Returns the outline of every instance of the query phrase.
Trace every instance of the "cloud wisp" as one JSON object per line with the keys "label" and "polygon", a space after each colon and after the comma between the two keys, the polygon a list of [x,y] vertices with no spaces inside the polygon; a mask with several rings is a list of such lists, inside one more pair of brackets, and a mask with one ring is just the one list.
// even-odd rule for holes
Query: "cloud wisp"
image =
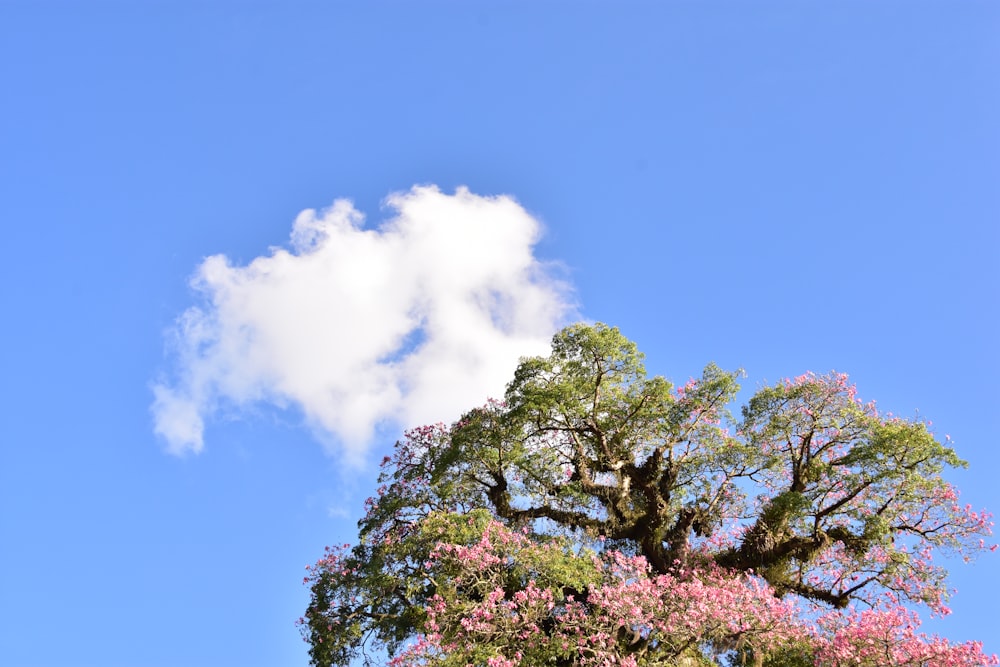
{"label": "cloud wisp", "polygon": [[223,254],[206,258],[191,280],[203,303],[182,313],[169,335],[176,368],[172,381],[153,384],[154,428],[172,454],[199,452],[203,447],[204,424],[221,408],[246,408],[261,402],[298,409],[329,450],[360,462],[378,426],[398,427],[452,419],[491,396],[500,395],[520,356],[547,353],[550,337],[572,310],[567,289],[533,253],[541,225],[510,196],[482,197],[460,188],[451,196],[430,185],[390,196],[385,203],[396,213],[376,229],[365,229],[363,215],[347,200],[337,200],[328,210],[304,210],[294,221],[289,248],[276,248],[245,266],[234,266]]}

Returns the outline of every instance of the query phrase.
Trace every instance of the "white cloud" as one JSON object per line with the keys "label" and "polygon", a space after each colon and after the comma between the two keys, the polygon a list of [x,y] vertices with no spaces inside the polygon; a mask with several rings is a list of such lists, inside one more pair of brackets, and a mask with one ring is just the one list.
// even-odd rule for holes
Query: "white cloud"
{"label": "white cloud", "polygon": [[448,196],[434,187],[416,187],[386,199],[396,215],[376,229],[365,229],[363,216],[345,199],[323,211],[305,210],[294,220],[290,250],[278,248],[244,266],[234,266],[222,254],[206,258],[197,270],[191,284],[204,298],[203,306],[189,308],[177,321],[171,336],[177,366],[176,381],[153,386],[155,430],[175,454],[202,450],[204,422],[221,406],[247,407],[258,402],[298,407],[329,449],[359,462],[378,425],[403,426],[450,420],[491,396],[500,396],[520,356],[546,353],[551,336],[571,310],[566,289],[532,253],[541,225],[510,197],[480,197],[463,188]]}

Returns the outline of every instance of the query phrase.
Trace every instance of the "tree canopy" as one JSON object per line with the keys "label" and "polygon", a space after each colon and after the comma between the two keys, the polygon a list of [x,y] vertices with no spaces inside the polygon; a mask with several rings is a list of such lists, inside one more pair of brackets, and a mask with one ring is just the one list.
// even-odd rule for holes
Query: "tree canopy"
{"label": "tree canopy", "polygon": [[915,604],[947,614],[946,572],[933,558],[942,553],[969,556],[984,548],[991,525],[989,514],[962,505],[943,472],[966,464],[921,421],[881,414],[873,403],[860,400],[845,374],[805,375],[757,390],[736,417],[727,410],[739,391],[739,375],[708,364],[702,376],[676,387],[662,377],[646,377],[642,354],[616,328],[574,324],[555,336],[550,357],[523,359],[503,398],[472,410],[451,426],[441,424],[411,429],[384,461],[379,487],[359,525],[358,544],[330,549],[309,572],[312,600],[301,622],[314,665],[344,665],[359,657],[401,665],[695,665],[702,664],[815,665],[866,664],[961,665],[997,664],[975,642],[958,645],[916,633]]}

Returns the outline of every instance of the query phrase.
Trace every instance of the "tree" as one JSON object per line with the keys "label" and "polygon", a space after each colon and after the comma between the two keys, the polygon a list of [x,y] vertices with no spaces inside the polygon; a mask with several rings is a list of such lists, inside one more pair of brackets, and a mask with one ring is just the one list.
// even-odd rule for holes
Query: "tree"
{"label": "tree", "polygon": [[389,656],[397,665],[690,665],[703,664],[814,665],[869,664],[956,665],[998,664],[975,643],[958,645],[916,633],[917,617],[903,605],[925,605],[935,613],[947,613],[946,571],[932,560],[940,552],[969,556],[984,548],[991,516],[959,505],[957,491],[941,476],[945,469],[966,464],[923,423],[883,414],[860,400],[844,375],[805,375],[757,391],[735,419],[726,409],[739,391],[738,374],[709,365],[701,377],[677,388],[661,377],[646,377],[640,352],[616,328],[574,325],[555,335],[550,357],[523,359],[502,401],[492,401],[451,424],[413,428],[384,461],[378,490],[359,525],[359,544],[329,550],[308,573],[313,599],[301,622],[314,665],[346,664],[357,657]]}

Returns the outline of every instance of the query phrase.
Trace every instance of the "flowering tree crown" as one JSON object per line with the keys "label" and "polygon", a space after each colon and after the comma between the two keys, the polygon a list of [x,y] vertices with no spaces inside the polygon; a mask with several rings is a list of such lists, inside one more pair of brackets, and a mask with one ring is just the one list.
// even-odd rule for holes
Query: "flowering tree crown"
{"label": "flowering tree crown", "polygon": [[804,375],[757,391],[735,419],[726,409],[738,393],[738,374],[709,365],[701,377],[676,388],[661,377],[647,378],[638,349],[614,327],[575,325],[556,335],[550,357],[523,359],[503,399],[473,410],[454,424],[413,428],[385,460],[377,494],[369,501],[356,546],[329,550],[306,577],[314,595],[302,623],[316,665],[346,664],[371,650],[389,655],[394,665],[623,665],[714,664],[827,665],[854,664],[958,665],[995,664],[976,644],[957,645],[916,634],[916,617],[901,605],[927,605],[934,613],[947,613],[946,573],[932,558],[943,551],[970,555],[985,547],[990,515],[959,504],[957,491],[941,476],[945,468],[966,465],[921,422],[879,413],[874,404],[862,402],[845,375]]}

